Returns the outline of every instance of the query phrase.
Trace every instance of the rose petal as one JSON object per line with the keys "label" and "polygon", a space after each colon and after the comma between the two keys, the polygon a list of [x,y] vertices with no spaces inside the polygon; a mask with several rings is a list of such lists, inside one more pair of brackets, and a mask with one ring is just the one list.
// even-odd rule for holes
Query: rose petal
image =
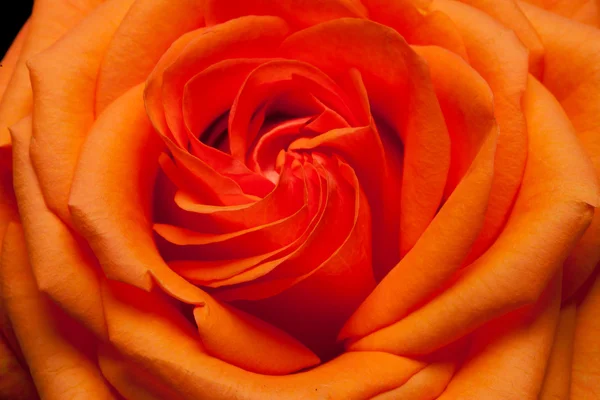
{"label": "rose petal", "polygon": [[27,259],[27,251],[22,230],[18,224],[10,224],[3,242],[2,257],[0,264],[0,281],[5,306],[35,383],[37,391],[41,398],[58,399],[69,395],[73,398],[88,396],[99,399],[111,399],[115,398],[95,363],[94,356],[94,343],[86,332],[49,303],[38,290]]}
{"label": "rose petal", "polygon": [[1,100],[16,68],[18,60],[22,51],[23,45],[28,34],[30,25],[28,20],[22,27],[11,45],[2,59],[1,63],[2,67],[0,70],[0,100]]}
{"label": "rose petal", "polygon": [[29,22],[28,34],[23,44],[19,58],[13,74],[0,103],[0,147],[8,145],[10,141],[9,127],[16,123],[26,116],[31,113],[32,99],[31,87],[26,62],[33,56],[49,47],[58,39],[75,26],[92,10],[100,4],[102,0],[79,0],[75,2],[62,0],[36,0]]}
{"label": "rose petal", "polygon": [[71,224],[67,203],[68,195],[80,149],[87,133],[95,118],[94,107],[95,101],[96,79],[105,51],[116,28],[128,9],[133,0],[110,0],[95,9],[75,28],[69,32],[52,47],[29,59],[28,63],[33,91],[33,135],[31,149],[32,161],[37,174],[42,192],[50,210],[54,212],[66,223]]}
{"label": "rose petal", "polygon": [[373,22],[355,19],[340,19],[312,27],[296,33],[286,39],[281,50],[285,56],[311,63],[332,76],[341,75],[353,67],[359,71],[372,104],[372,114],[381,116],[403,139],[405,152],[400,209],[400,249],[402,255],[411,248],[433,217],[439,206],[446,180],[450,158],[449,139],[444,120],[432,87],[426,65],[395,30]]}
{"label": "rose petal", "polygon": [[37,394],[33,383],[31,377],[28,372],[23,369],[10,347],[2,335],[0,335],[0,398],[16,400],[21,400],[38,399]]}
{"label": "rose petal", "polygon": [[557,275],[536,303],[532,306],[507,315],[490,323],[474,335],[470,355],[446,389],[440,400],[447,400],[461,398],[484,398],[492,400],[515,399],[530,399],[537,398],[541,388],[559,314],[560,300],[560,274]]}
{"label": "rose petal", "polygon": [[519,7],[516,0],[458,0],[464,3],[483,11],[508,28],[514,31],[517,36],[529,51],[529,72],[539,79],[543,71],[544,53],[544,48],[540,38],[535,29]]}
{"label": "rose petal", "polygon": [[104,55],[98,76],[97,82],[95,110],[98,115],[114,100],[132,87],[146,80],[148,76],[162,55],[174,41],[186,32],[199,28],[203,25],[204,13],[204,1],[192,0],[179,1],[175,2],[167,0],[136,0],[131,7],[123,20],[119,25]]}
{"label": "rose petal", "polygon": [[[332,361],[306,372],[278,377],[257,374],[245,371],[204,353],[191,330],[175,323],[170,315],[161,312],[153,307],[144,312],[116,297],[109,298],[107,290],[107,318],[113,344],[123,357],[152,376],[153,387],[159,386],[186,399],[207,398],[228,399],[233,396],[240,399],[263,399],[267,398],[304,399],[319,396],[333,398],[368,398],[382,392],[391,390],[401,385],[424,366],[420,362],[383,353],[365,352],[345,354]],[[134,381],[127,381],[121,375],[110,381],[122,393],[144,383],[136,376],[130,376]]]}
{"label": "rose petal", "polygon": [[486,250],[494,241],[505,223],[519,187],[525,165],[527,153],[527,134],[526,125],[521,106],[521,100],[526,87],[528,58],[526,49],[513,31],[505,27],[488,15],[472,7],[450,0],[433,0],[432,9],[444,12],[453,20],[463,37],[471,65],[489,84],[494,95],[494,108],[500,131],[495,158],[494,179],[483,228],[469,256],[470,261],[474,260]]}
{"label": "rose petal", "polygon": [[569,398],[571,383],[571,373],[573,353],[573,348],[576,317],[576,308],[574,304],[564,306],[561,311],[548,364],[546,370],[543,385],[539,395],[540,400],[565,399]]}
{"label": "rose petal", "polygon": [[[449,178],[457,179],[464,170],[465,175],[414,247],[385,277],[345,325],[339,338],[359,337],[399,320],[424,301],[448,279],[461,266],[483,223],[493,176],[493,162],[498,131],[494,117],[491,92],[485,81],[461,59],[440,48],[421,47],[417,49],[432,65],[432,79],[450,128],[453,156],[457,153],[462,156]],[[462,115],[461,120],[454,115]]]}
{"label": "rose petal", "polygon": [[596,0],[555,0],[551,1],[543,0],[523,0],[542,8],[546,9],[549,11],[573,20],[579,22],[598,27],[600,27],[600,8]]}
{"label": "rose petal", "polygon": [[[105,338],[106,332],[99,289],[99,268],[88,247],[53,213],[47,208],[36,176],[32,167],[29,151],[32,132],[31,118],[27,118],[17,125],[18,129],[13,136],[14,174],[14,184],[19,204],[19,211],[27,243],[29,259],[40,291],[46,294],[68,314],[89,329],[99,338]],[[44,240],[39,239],[40,234],[44,235]]]}
{"label": "rose petal", "polygon": [[317,0],[282,0],[275,2],[260,0],[208,0],[206,6],[206,17],[207,25],[214,25],[247,15],[271,15],[278,16],[287,21],[295,27],[299,28],[313,25],[330,20],[346,17],[367,17],[366,11],[360,0],[331,0],[324,2]]}
{"label": "rose petal", "polygon": [[540,83],[530,76],[524,104],[529,132],[529,150],[528,163],[519,194],[511,216],[501,235],[487,252],[470,266],[456,282],[424,306],[401,320],[350,345],[353,350],[383,350],[399,354],[426,354],[470,332],[487,321],[523,305],[535,302],[591,221],[594,207],[600,203],[598,184],[591,163],[581,148],[567,119],[556,100]]}
{"label": "rose petal", "polygon": [[597,316],[600,309],[600,274],[597,273],[591,280],[592,285],[588,292],[586,293],[582,302],[577,308],[576,322],[573,349],[573,356],[570,397],[574,399],[588,397],[592,393],[598,393],[600,389],[598,378],[600,371],[600,346],[597,339],[600,334],[600,327]]}
{"label": "rose petal", "polygon": [[[595,167],[596,174],[600,176],[600,124],[598,117],[600,109],[600,36],[598,30],[582,25],[531,6],[522,3],[522,8],[540,35],[546,48],[544,76],[542,82],[557,98],[577,131],[579,139]],[[563,295],[566,300],[586,281],[600,260],[600,247],[597,243],[600,239],[600,213],[596,212],[592,224],[565,263],[563,280]]]}
{"label": "rose petal", "polygon": [[[186,144],[182,114],[182,106],[184,86],[194,75],[218,61],[228,58],[261,58],[273,56],[275,49],[287,34],[289,29],[286,22],[276,17],[269,17],[247,16],[199,31],[198,35],[181,51],[173,62],[164,69],[162,87],[162,100],[167,123],[178,144],[182,146]],[[161,73],[156,68],[153,74]]]}

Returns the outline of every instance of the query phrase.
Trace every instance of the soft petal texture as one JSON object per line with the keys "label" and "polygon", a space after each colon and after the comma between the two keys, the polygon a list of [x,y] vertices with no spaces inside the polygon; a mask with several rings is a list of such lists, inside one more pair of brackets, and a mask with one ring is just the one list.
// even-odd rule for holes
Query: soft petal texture
{"label": "soft petal texture", "polygon": [[71,223],[67,203],[75,167],[81,146],[96,116],[94,110],[97,75],[106,49],[119,23],[129,8],[132,0],[109,0],[97,8],[76,27],[49,49],[28,60],[27,64],[30,70],[33,93],[33,135],[31,147],[31,156],[47,206],[67,223]]}
{"label": "soft petal texture", "polygon": [[530,75],[524,103],[529,133],[529,155],[524,178],[511,216],[500,236],[488,251],[467,268],[446,290],[426,304],[399,321],[350,344],[352,350],[383,350],[397,354],[424,354],[437,349],[469,333],[486,322],[537,300],[570,252],[576,242],[590,224],[595,206],[600,205],[600,197],[597,179],[590,161],[585,155],[566,116],[553,96]]}
{"label": "soft petal texture", "polygon": [[[268,326],[261,327],[260,322],[229,309],[170,270],[156,249],[152,236],[151,215],[151,201],[159,151],[163,150],[160,138],[154,132],[143,107],[143,85],[138,85],[116,100],[97,120],[84,145],[75,176],[69,204],[77,227],[94,251],[107,277],[149,291],[156,287],[155,282],[168,293],[181,300],[202,307],[197,311],[198,329],[202,340],[209,353],[250,369],[267,372],[283,373],[307,367],[316,362],[316,357],[295,340],[276,328]],[[230,334],[227,347],[223,346],[222,330]],[[286,362],[268,362],[268,357],[287,358]],[[124,189],[122,182],[133,182]],[[89,182],[95,182],[93,188],[89,186]],[[250,339],[256,343],[252,347]]]}
{"label": "soft petal texture", "polygon": [[2,68],[0,68],[0,100],[1,100],[15,69],[22,50],[23,46],[29,30],[29,22],[27,21],[20,30],[7,52],[3,57],[1,62]]}
{"label": "soft petal texture", "polygon": [[460,126],[459,132],[450,131],[452,135],[459,134],[468,137],[454,137],[453,146],[471,150],[472,154],[465,154],[466,164],[460,167],[468,171],[412,249],[379,284],[349,320],[341,333],[341,338],[362,336],[397,321],[423,302],[436,290],[460,267],[482,226],[493,177],[493,164],[498,128],[494,118],[491,91],[485,82],[463,60],[442,49],[434,47],[425,47],[417,50],[431,63],[433,82],[446,114],[450,113],[464,115],[464,120],[454,122]]}
{"label": "soft petal texture", "polygon": [[508,28],[514,31],[517,36],[529,51],[529,72],[538,78],[543,70],[543,64],[544,48],[540,38],[535,29],[519,7],[516,0],[458,0],[464,3],[481,10],[495,19]]}
{"label": "soft petal texture", "polygon": [[36,0],[30,19],[27,36],[24,42],[12,77],[0,102],[0,147],[10,144],[10,136],[8,128],[19,121],[24,117],[31,113],[32,101],[31,85],[26,63],[30,58],[49,47],[57,40],[76,25],[92,10],[100,4],[102,0]]}
{"label": "soft petal texture", "polygon": [[543,381],[546,365],[551,349],[560,306],[560,276],[556,276],[537,302],[533,305],[490,322],[473,335],[471,348],[472,352],[439,399],[443,400],[464,399],[516,400],[525,399],[537,399]]}
{"label": "soft petal texture", "polygon": [[[360,72],[373,109],[373,114],[379,115],[401,136],[404,146],[404,159],[400,205],[400,250],[402,254],[411,248],[434,216],[440,204],[449,168],[450,146],[447,129],[429,77],[426,65],[406,43],[398,33],[388,27],[369,21],[354,19],[341,19],[321,24],[296,33],[287,38],[282,47],[283,54],[315,65],[330,75],[338,75],[354,67]],[[377,277],[382,277],[393,265],[375,265]]]}
{"label": "soft petal texture", "polygon": [[21,227],[15,224],[10,224],[3,242],[2,257],[0,261],[0,277],[3,300],[34,381],[40,397],[46,399],[83,398],[87,396],[104,400],[115,398],[95,362],[95,352],[94,343],[90,341],[90,337],[58,310],[39,292],[27,258],[27,251]]}
{"label": "soft petal texture", "polygon": [[110,103],[127,90],[145,80],[160,58],[171,44],[184,33],[201,27],[203,23],[204,0],[188,0],[182,1],[158,0],[135,0],[125,17],[121,22],[104,54],[97,80],[95,107],[96,113],[102,112]]}
{"label": "soft petal texture", "polygon": [[597,0],[524,0],[527,2],[549,11],[573,20],[579,22],[591,25],[596,27],[600,27],[600,5]]}
{"label": "soft petal texture", "polygon": [[298,28],[310,26],[330,20],[347,17],[367,17],[367,11],[359,0],[333,0],[325,2],[318,0],[285,0],[274,2],[262,0],[206,0],[206,19],[207,25],[213,25],[246,15],[270,15],[279,16]]}
{"label": "soft petal texture", "polygon": [[[32,166],[29,152],[31,137],[31,119],[27,118],[20,123],[18,143],[13,144],[14,170],[14,185],[19,204],[20,217],[27,243],[30,263],[40,291],[46,294],[68,314],[89,329],[99,338],[106,338],[106,331],[99,289],[99,266],[88,248],[82,241],[75,238],[72,231],[53,213],[46,207],[37,178]],[[39,240],[39,233],[44,234],[45,240]]]}
{"label": "soft petal texture", "polygon": [[571,374],[576,316],[576,307],[573,303],[563,306],[560,312],[559,320],[557,325],[551,352],[546,369],[543,386],[540,392],[540,400],[566,399],[569,398],[571,383]]}
{"label": "soft petal texture", "polygon": [[600,325],[597,316],[600,309],[600,274],[596,273],[591,282],[592,284],[581,304],[577,308],[576,323],[574,336],[573,353],[573,363],[571,381],[571,389],[570,394],[572,399],[585,399],[600,393],[600,383],[598,379],[600,372],[600,344],[598,340],[600,333]]}
{"label": "soft petal texture", "polygon": [[[141,368],[153,376],[153,386],[161,388],[163,392],[177,395],[182,399],[210,398],[223,400],[233,397],[241,399],[303,399],[316,397],[321,398],[367,398],[398,387],[424,367],[423,363],[383,353],[371,352],[361,352],[345,354],[328,363],[306,372],[278,377],[254,374],[243,370],[212,357],[203,352],[199,341],[195,338],[191,329],[184,327],[183,321],[176,323],[174,310],[167,312],[168,308],[158,309],[146,309],[144,313],[134,305],[115,296],[107,289],[104,296],[110,338],[115,347],[133,366]],[[134,376],[132,381],[120,379],[119,374],[108,374],[111,382],[120,393],[131,393],[137,385],[144,384],[143,376]],[[119,367],[118,359],[113,358],[112,368]]]}
{"label": "soft petal texture", "polygon": [[[596,172],[600,176],[600,104],[600,31],[577,23],[532,6],[522,4],[523,9],[540,35],[546,49],[545,60],[545,68],[542,82],[556,97],[570,119],[587,154],[593,162]],[[565,263],[564,272],[563,297],[568,300],[590,275],[600,260],[600,247],[597,243],[600,239],[600,212],[596,212],[592,224]]]}
{"label": "soft petal texture", "polygon": [[489,83],[494,96],[494,110],[500,131],[495,158],[494,180],[486,213],[486,219],[480,235],[474,245],[469,258],[471,262],[490,246],[505,224],[521,181],[527,154],[527,129],[521,107],[521,100],[527,83],[527,51],[515,33],[481,11],[452,0],[434,0],[431,7],[448,15],[454,22],[462,35],[471,66]]}
{"label": "soft petal texture", "polygon": [[3,336],[0,336],[0,398],[15,400],[27,400],[38,399],[37,394],[29,373],[21,366],[15,355],[6,341]]}

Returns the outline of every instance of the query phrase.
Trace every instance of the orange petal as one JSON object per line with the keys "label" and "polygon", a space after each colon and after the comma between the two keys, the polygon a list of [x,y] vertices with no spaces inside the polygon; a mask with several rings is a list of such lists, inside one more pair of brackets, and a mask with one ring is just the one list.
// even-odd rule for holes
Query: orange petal
{"label": "orange petal", "polygon": [[310,26],[330,20],[347,17],[366,17],[367,13],[360,0],[330,0],[325,3],[319,0],[282,0],[275,2],[260,0],[207,0],[206,11],[206,19],[207,25],[214,25],[246,15],[272,15],[281,17],[297,28]]}
{"label": "orange petal", "polygon": [[[233,396],[243,399],[254,399],[259,400],[272,398],[303,399],[316,397],[335,398],[368,398],[382,392],[391,390],[401,385],[424,366],[420,362],[383,353],[371,352],[361,352],[345,354],[310,371],[284,376],[268,376],[249,372],[207,355],[203,350],[193,331],[182,323],[176,322],[174,313],[164,313],[155,307],[144,307],[142,312],[128,301],[124,303],[119,297],[111,297],[107,290],[106,307],[111,341],[123,357],[152,377],[153,387],[159,386],[164,390],[187,399],[200,398],[229,399]],[[138,376],[129,373],[130,381],[118,373],[109,374],[109,380],[122,393],[129,392],[139,384],[149,389]]]}
{"label": "orange petal", "polygon": [[308,62],[332,76],[338,76],[354,67],[359,71],[372,104],[372,113],[379,116],[403,138],[405,150],[400,207],[400,249],[402,255],[411,248],[435,215],[442,197],[450,161],[450,144],[445,122],[433,89],[426,64],[407,44],[395,30],[373,22],[356,19],[340,19],[318,25],[293,34],[284,41],[281,51],[285,56]]}
{"label": "orange petal", "polygon": [[570,398],[575,399],[580,399],[593,398],[596,394],[600,393],[600,381],[597,379],[600,374],[600,344],[598,340],[600,336],[600,325],[597,316],[600,309],[600,274],[596,273],[592,280],[592,286],[586,294],[582,302],[577,308],[576,322],[573,349],[573,357]]}
{"label": "orange petal", "polygon": [[205,351],[223,361],[254,372],[270,374],[287,374],[316,364],[320,361],[315,355],[286,333],[254,317],[233,308],[216,303],[200,305],[194,309],[194,317],[198,326],[199,338],[193,331],[193,327],[178,310],[172,307],[158,294],[147,293],[125,284],[117,283],[109,283],[104,287],[103,294],[104,304],[107,310],[107,321],[110,341],[118,346],[123,331],[135,325],[141,313],[152,315],[155,322],[146,328],[151,334],[168,341],[177,336],[179,331],[185,332],[190,339],[197,341],[196,347],[197,351]]}
{"label": "orange petal", "polygon": [[[19,203],[19,209],[27,243],[30,262],[40,291],[48,295],[66,312],[72,317],[94,332],[97,337],[101,338],[106,336],[103,313],[99,290],[99,269],[86,244],[76,237],[59,218],[46,207],[37,178],[33,170],[29,154],[29,146],[31,138],[31,119],[27,118],[17,125],[18,131],[13,136],[15,189]],[[45,238],[40,241],[40,234]]]}
{"label": "orange petal", "polygon": [[568,304],[561,309],[559,322],[557,326],[551,353],[546,370],[543,385],[538,399],[542,400],[565,399],[569,398],[571,383],[571,374],[576,315],[576,306],[573,304]]}
{"label": "orange petal", "polygon": [[31,113],[32,101],[31,87],[26,62],[33,56],[49,47],[63,35],[75,26],[92,10],[101,4],[102,0],[77,0],[76,2],[64,0],[37,0],[34,5],[32,14],[29,20],[29,31],[25,40],[14,72],[0,103],[0,147],[10,144],[10,136],[8,128],[26,116]]}
{"label": "orange petal", "polygon": [[3,336],[4,335],[0,335],[0,398],[15,400],[24,400],[37,399],[38,397],[33,383],[31,377],[27,371],[22,368]]}
{"label": "orange petal", "polygon": [[133,86],[145,81],[148,76],[160,58],[174,41],[186,32],[202,27],[204,23],[204,1],[192,0],[179,1],[175,2],[167,0],[136,0],[131,7],[119,25],[104,55],[97,79],[95,106],[95,110],[98,115],[113,101]]}
{"label": "orange petal", "polygon": [[511,207],[520,184],[527,156],[527,129],[521,106],[521,99],[526,88],[528,63],[527,51],[513,31],[503,26],[493,18],[470,6],[449,0],[433,0],[432,9],[441,11],[452,19],[463,37],[471,66],[487,81],[494,95],[494,109],[500,131],[495,158],[494,179],[483,228],[471,252],[471,261],[484,252],[493,242],[506,222]]}
{"label": "orange petal", "polygon": [[[598,118],[600,111],[600,71],[597,67],[600,63],[600,32],[596,29],[582,25],[538,8],[522,4],[523,9],[542,38],[546,49],[544,74],[542,82],[557,98],[577,131],[579,139],[594,165],[596,174],[600,176],[600,122]],[[565,299],[569,298],[588,278],[600,260],[600,212],[596,212],[592,224],[565,263],[563,293]]]}
{"label": "orange petal", "polygon": [[[165,118],[175,140],[179,145],[184,146],[187,142],[182,115],[182,107],[184,87],[192,77],[214,63],[229,58],[261,58],[273,56],[275,50],[287,34],[289,29],[286,22],[279,18],[273,17],[247,16],[199,31],[211,34],[200,34],[188,44],[172,63],[165,68],[162,78],[162,104],[164,108]],[[160,74],[160,70],[155,70],[153,74]],[[152,95],[153,91],[147,94]]]}
{"label": "orange petal", "polygon": [[529,51],[529,72],[539,79],[543,70],[543,66],[544,48],[540,38],[531,23],[524,14],[519,7],[516,0],[459,0],[462,2],[483,11],[508,28],[514,31],[519,39]]}
{"label": "orange petal", "polygon": [[393,390],[381,394],[371,399],[374,400],[394,400],[398,399],[407,400],[435,400],[440,396],[452,378],[457,366],[455,362],[438,362],[429,365],[414,375],[403,385]]}
{"label": "orange petal", "polygon": [[446,389],[440,400],[467,399],[488,399],[492,400],[519,399],[534,399],[538,397],[544,377],[547,361],[550,354],[556,325],[558,321],[560,302],[560,272],[535,304],[500,318],[485,326],[475,333],[472,340],[472,346],[468,358]]}
{"label": "orange petal", "polygon": [[455,171],[449,176],[455,180],[460,178],[460,172],[466,174],[411,251],[390,271],[348,321],[341,333],[341,338],[360,337],[399,320],[425,301],[444,284],[461,265],[481,228],[487,205],[493,174],[493,163],[498,129],[494,118],[491,92],[486,83],[460,58],[440,48],[423,47],[417,49],[432,65],[432,79],[450,128],[453,153],[462,156],[454,167]]}
{"label": "orange petal", "polygon": [[28,62],[33,90],[33,134],[31,150],[31,157],[48,207],[64,221],[71,224],[67,202],[74,171],[81,147],[87,133],[95,118],[94,106],[95,102],[96,78],[106,49],[120,21],[128,10],[132,0],[110,0],[96,8],[75,28],[58,41],[55,45],[32,58]]}
{"label": "orange petal", "polygon": [[470,332],[487,321],[523,305],[535,302],[591,221],[594,209],[600,202],[598,184],[591,163],[587,158],[559,104],[542,85],[530,76],[524,101],[529,133],[529,153],[527,166],[519,194],[510,218],[502,233],[491,248],[462,274],[455,283],[425,305],[403,319],[360,340],[349,347],[355,350],[383,350],[400,354],[424,354],[445,345]]}
{"label": "orange petal", "polygon": [[99,399],[115,399],[94,360],[95,344],[88,334],[46,300],[38,290],[28,260],[23,233],[19,225],[10,224],[4,240],[0,265],[0,280],[5,307],[41,398],[60,399],[66,395],[74,398],[90,396]]}
{"label": "orange petal", "polygon": [[0,70],[0,100],[1,100],[15,69],[23,47],[24,42],[27,36],[29,29],[29,21],[27,21],[20,30],[13,42],[1,61],[2,68]]}
{"label": "orange petal", "polygon": [[546,0],[524,0],[522,1],[533,4],[548,11],[582,23],[597,27],[600,27],[600,6],[596,0],[554,0],[550,1]]}

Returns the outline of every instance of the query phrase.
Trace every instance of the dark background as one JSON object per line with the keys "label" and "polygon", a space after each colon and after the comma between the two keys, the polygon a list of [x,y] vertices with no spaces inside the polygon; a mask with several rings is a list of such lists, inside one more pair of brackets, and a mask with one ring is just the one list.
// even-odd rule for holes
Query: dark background
{"label": "dark background", "polygon": [[10,2],[3,3],[2,10],[0,14],[0,58],[2,58],[22,26],[25,22],[31,13],[33,0],[14,0]]}

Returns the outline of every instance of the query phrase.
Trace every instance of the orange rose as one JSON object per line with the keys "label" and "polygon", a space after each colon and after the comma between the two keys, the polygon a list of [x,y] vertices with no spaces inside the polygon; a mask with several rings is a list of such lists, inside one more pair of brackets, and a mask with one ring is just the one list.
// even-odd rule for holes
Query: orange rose
{"label": "orange rose", "polygon": [[597,178],[600,167],[600,37],[597,1],[548,1],[478,0],[84,0],[74,1],[37,0],[31,17],[5,57],[0,74],[0,290],[1,294],[0,397],[8,399],[379,399],[593,399],[600,393],[600,284],[596,266],[600,259],[600,195]]}

